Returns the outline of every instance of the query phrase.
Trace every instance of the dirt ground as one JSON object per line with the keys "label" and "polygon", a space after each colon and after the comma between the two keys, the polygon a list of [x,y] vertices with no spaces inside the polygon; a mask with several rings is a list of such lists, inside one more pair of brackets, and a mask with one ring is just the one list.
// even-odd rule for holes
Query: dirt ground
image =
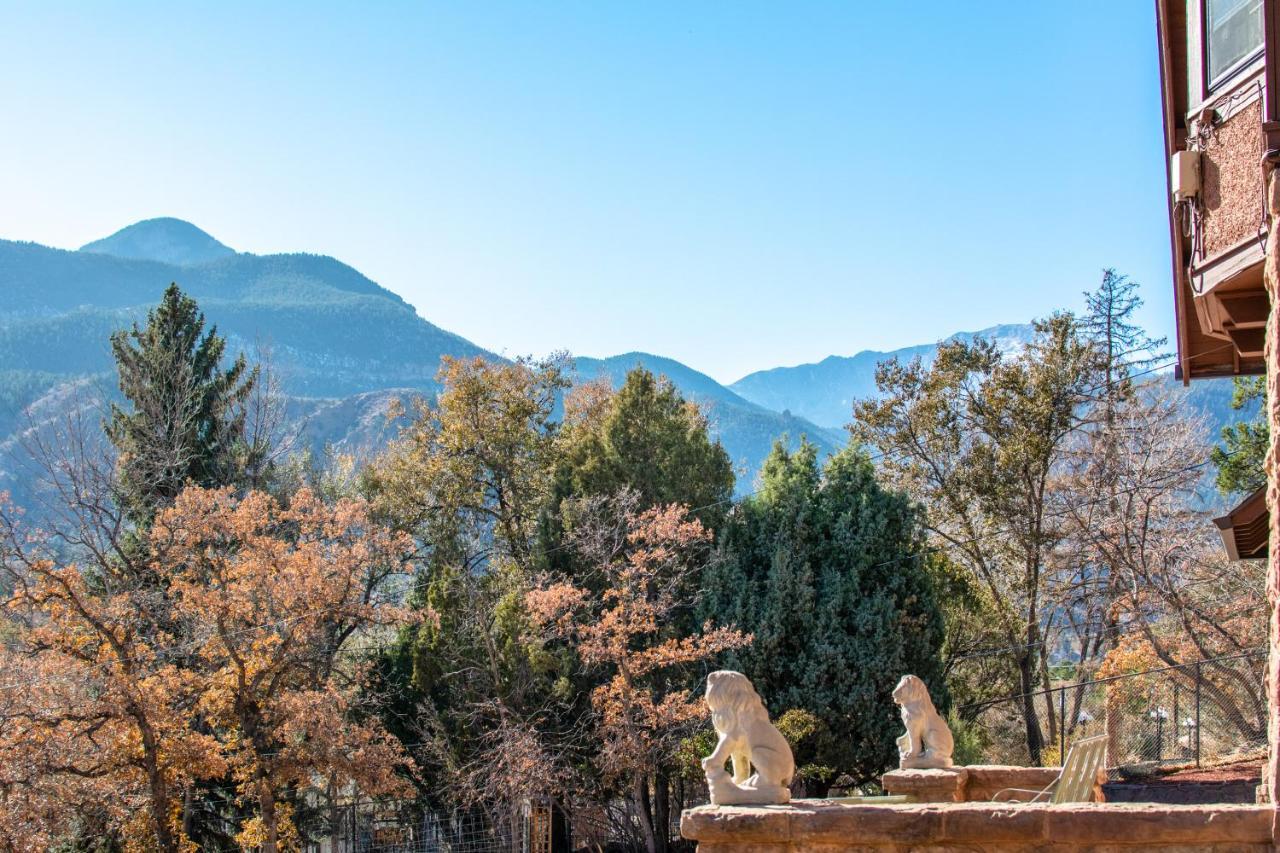
{"label": "dirt ground", "polygon": [[1180,770],[1170,774],[1157,776],[1144,780],[1144,784],[1152,785],[1163,784],[1176,784],[1190,782],[1236,782],[1261,781],[1261,759],[1252,759],[1210,768],[1191,768]]}

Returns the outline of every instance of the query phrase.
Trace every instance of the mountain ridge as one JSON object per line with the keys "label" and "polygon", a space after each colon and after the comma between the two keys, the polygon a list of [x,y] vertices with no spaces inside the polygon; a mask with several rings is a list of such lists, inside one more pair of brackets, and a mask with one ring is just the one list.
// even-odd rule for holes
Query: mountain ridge
{"label": "mountain ridge", "polygon": [[[327,446],[358,453],[376,452],[395,432],[383,416],[392,397],[437,392],[436,374],[443,356],[503,358],[431,323],[398,295],[333,257],[301,253],[260,255],[230,252],[190,265],[90,251],[69,251],[27,242],[0,240],[0,354],[0,446],[15,446],[14,439],[35,420],[52,421],[64,413],[88,376],[110,389],[114,368],[107,339],[112,332],[142,320],[172,280],[197,299],[209,323],[228,339],[231,353],[266,351],[282,384],[297,440],[314,450]],[[572,373],[579,381],[606,377],[615,388],[637,364],[665,377],[706,412],[712,434],[722,442],[738,473],[738,494],[750,491],[762,462],[778,439],[795,446],[803,435],[825,456],[844,446],[853,399],[874,395],[874,368],[884,358],[932,358],[938,343],[828,357],[819,362],[757,371],[727,386],[677,360],[639,350],[601,358],[578,356]],[[1250,415],[1229,410],[1230,383],[1200,384],[1176,393],[1218,425]],[[942,340],[993,337],[1008,352],[1024,347],[1033,333],[1030,324],[1002,324],[975,332],[960,332]]]}
{"label": "mountain ridge", "polygon": [[[296,253],[261,255],[238,253],[224,246],[198,262],[176,263],[172,247],[159,240],[139,248],[120,239],[178,227],[216,241],[192,224],[164,218],[131,225],[106,238],[75,252],[32,243],[0,240],[0,290],[9,296],[0,308],[0,427],[16,428],[20,410],[56,411],[65,396],[58,388],[86,377],[110,375],[114,368],[107,340],[113,331],[141,321],[171,281],[197,300],[209,323],[228,339],[230,353],[268,351],[295,417],[319,418],[325,426],[309,430],[307,442],[370,450],[389,436],[368,413],[384,408],[386,394],[434,393],[438,388],[435,378],[442,356],[502,358],[453,333],[431,324],[398,295],[331,256]],[[629,353],[602,359],[578,358],[577,375],[583,379],[607,375],[615,386],[637,362],[667,377],[688,397],[705,407],[713,433],[724,443],[746,488],[775,440],[785,437],[794,444],[804,434],[827,455],[843,443],[842,435],[786,413],[778,413],[743,398],[706,375],[672,359],[644,353]]]}
{"label": "mountain ridge", "polygon": [[190,222],[172,217],[159,217],[134,223],[108,236],[81,246],[78,251],[134,259],[159,261],[179,265],[198,264],[236,254],[236,252]]}
{"label": "mountain ridge", "polygon": [[904,361],[919,357],[929,361],[942,343],[960,340],[970,341],[979,336],[994,340],[1002,349],[1010,352],[1019,350],[1029,342],[1034,332],[1032,324],[997,324],[975,332],[958,332],[931,344],[916,344],[889,351],[864,350],[849,356],[830,355],[820,361],[753,372],[728,385],[731,390],[748,400],[771,409],[790,412],[827,429],[842,428],[850,419],[854,400],[876,396],[875,369],[881,361],[894,358]]}

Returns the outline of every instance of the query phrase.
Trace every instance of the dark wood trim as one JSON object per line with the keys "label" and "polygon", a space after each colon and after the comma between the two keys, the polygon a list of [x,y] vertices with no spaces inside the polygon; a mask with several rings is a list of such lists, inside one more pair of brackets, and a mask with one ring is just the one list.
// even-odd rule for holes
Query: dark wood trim
{"label": "dark wood trim", "polygon": [[1263,262],[1264,254],[1257,237],[1252,235],[1244,238],[1193,265],[1188,271],[1192,292],[1196,297],[1205,296],[1225,280],[1231,279]]}
{"label": "dark wood trim", "polygon": [[1191,377],[1191,365],[1187,327],[1190,320],[1184,300],[1183,287],[1186,266],[1183,259],[1182,239],[1173,199],[1170,160],[1180,140],[1176,140],[1175,124],[1177,113],[1177,102],[1174,95],[1171,77],[1173,66],[1169,38],[1168,0],[1155,0],[1157,28],[1157,50],[1162,97],[1165,156],[1167,219],[1169,226],[1174,298],[1176,342],[1178,361],[1176,373],[1180,374],[1184,385],[1189,385]]}
{"label": "dark wood trim", "polygon": [[1214,519],[1229,558],[1233,560],[1262,558],[1268,555],[1269,512],[1266,503],[1266,490],[1264,486],[1251,494],[1225,515]]}
{"label": "dark wood trim", "polygon": [[1277,0],[1263,0],[1264,16],[1264,89],[1263,128],[1265,147],[1268,151],[1280,149],[1280,69],[1277,64],[1280,60],[1280,12],[1277,8]]}

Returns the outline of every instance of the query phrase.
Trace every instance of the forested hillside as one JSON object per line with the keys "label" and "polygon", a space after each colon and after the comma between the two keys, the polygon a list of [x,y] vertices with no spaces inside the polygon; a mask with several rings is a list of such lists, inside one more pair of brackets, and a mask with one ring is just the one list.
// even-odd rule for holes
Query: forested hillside
{"label": "forested hillside", "polygon": [[[268,355],[298,418],[302,444],[316,448],[368,449],[391,432],[370,427],[391,399],[433,392],[442,355],[499,357],[423,319],[402,298],[332,257],[306,254],[257,255],[238,253],[193,225],[173,218],[142,221],[74,252],[0,239],[0,287],[6,295],[0,306],[0,442],[13,445],[13,431],[26,423],[23,408],[42,400],[41,412],[54,413],[69,399],[60,384],[98,375],[97,387],[111,393],[109,335],[142,317],[168,283],[176,281],[195,298],[234,351]],[[738,475],[738,492],[749,492],[774,440],[785,435],[793,445],[806,436],[824,458],[842,446],[854,402],[875,395],[875,365],[887,358],[931,360],[939,344],[920,344],[888,352],[864,351],[848,357],[834,355],[818,363],[756,372],[726,387],[677,360],[634,352],[607,358],[577,357],[574,375],[582,380],[605,376],[617,388],[628,369],[640,364],[670,379],[683,394],[706,408],[712,433],[723,442]],[[1230,410],[1231,382],[1222,379],[1177,390],[1194,410],[1205,414],[1215,435],[1219,426],[1251,414]],[[1029,324],[1009,324],[951,336],[951,342],[991,337],[1003,351],[1017,352],[1032,336]]]}
{"label": "forested hillside", "polygon": [[[45,399],[39,410],[53,414],[70,398],[58,386],[90,376],[103,378],[94,387],[112,395],[109,334],[141,319],[171,281],[198,300],[209,321],[227,338],[230,351],[268,357],[299,421],[303,444],[317,448],[330,444],[345,450],[369,448],[372,435],[385,439],[391,432],[371,426],[392,398],[436,392],[441,356],[498,356],[425,320],[400,297],[332,257],[305,254],[255,255],[235,252],[195,226],[175,219],[154,219],[138,223],[73,252],[27,243],[0,240],[0,286],[7,298],[0,305],[0,441],[24,424],[23,408]],[[670,359],[632,354],[606,359],[578,358],[576,374],[584,379],[606,374],[617,386],[628,368],[642,361],[656,373],[667,376],[685,395],[707,408],[712,431],[723,443],[736,469],[740,489],[750,487],[775,438],[808,436],[825,457],[841,445],[843,434],[745,400],[704,375]]]}

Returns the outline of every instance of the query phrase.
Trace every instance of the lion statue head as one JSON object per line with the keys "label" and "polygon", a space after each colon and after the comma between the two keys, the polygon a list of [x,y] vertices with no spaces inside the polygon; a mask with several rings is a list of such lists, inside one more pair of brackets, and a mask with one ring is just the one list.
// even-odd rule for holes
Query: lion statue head
{"label": "lion statue head", "polygon": [[761,698],[749,680],[740,672],[723,670],[710,673],[707,677],[705,699],[712,714],[714,727],[719,731],[738,728],[745,720],[768,719],[768,714]]}
{"label": "lion statue head", "polygon": [[892,693],[892,700],[899,705],[926,705],[929,709],[933,708],[932,700],[923,681],[915,675],[908,674],[902,677]]}

